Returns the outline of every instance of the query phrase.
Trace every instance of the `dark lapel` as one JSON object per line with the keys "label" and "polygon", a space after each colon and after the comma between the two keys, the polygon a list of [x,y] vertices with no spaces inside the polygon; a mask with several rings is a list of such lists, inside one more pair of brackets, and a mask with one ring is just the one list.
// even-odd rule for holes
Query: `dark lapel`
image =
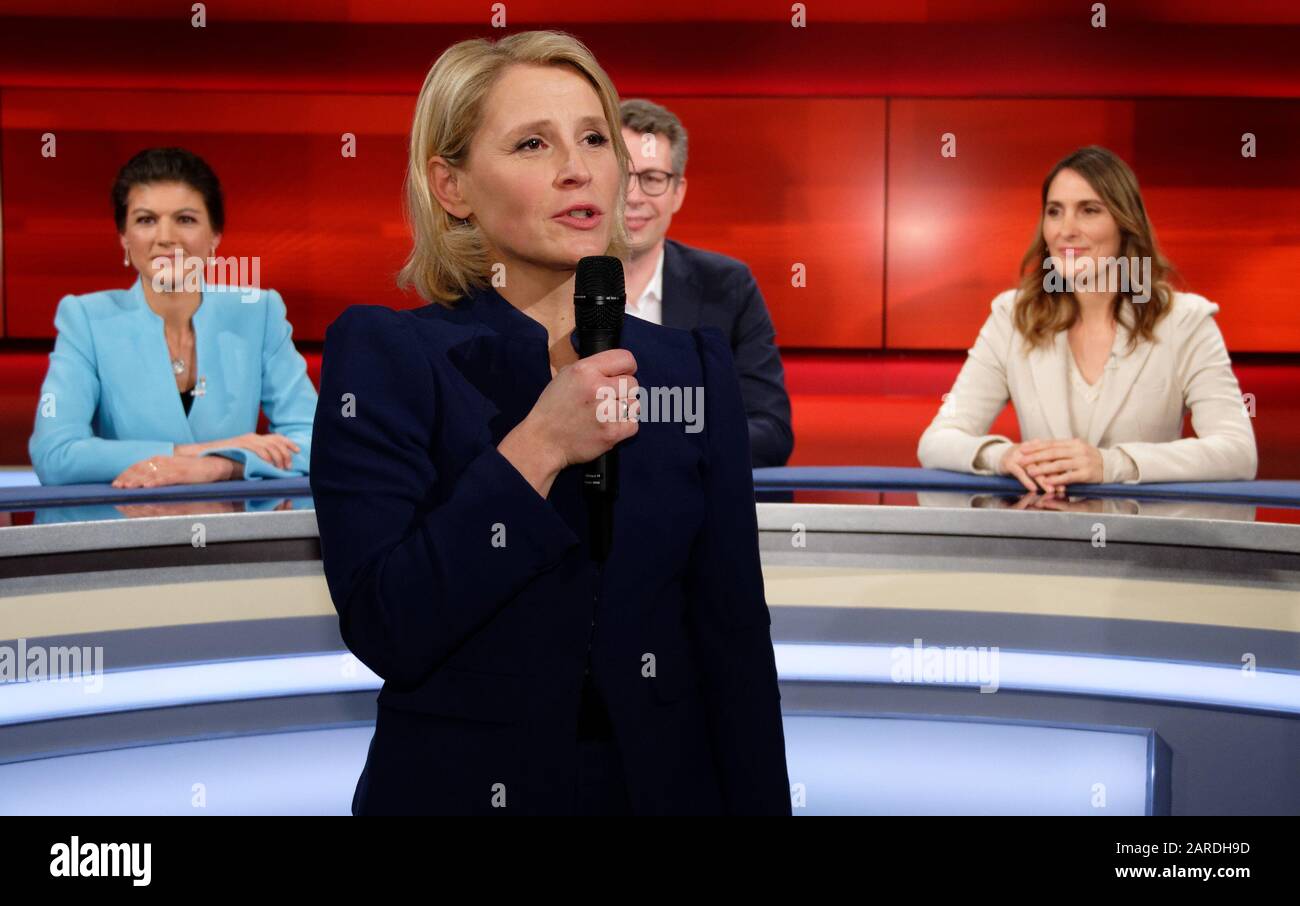
{"label": "dark lapel", "polygon": [[692,329],[699,326],[703,292],[696,275],[689,266],[682,246],[672,240],[666,240],[664,255],[662,317],[663,326],[682,329]]}
{"label": "dark lapel", "polygon": [[[461,322],[476,328],[471,336],[448,349],[448,358],[486,400],[485,414],[495,443],[525,417],[550,380],[546,330],[540,323],[521,312],[491,287],[474,289],[458,303],[456,310]],[[576,335],[570,341],[576,345]]]}

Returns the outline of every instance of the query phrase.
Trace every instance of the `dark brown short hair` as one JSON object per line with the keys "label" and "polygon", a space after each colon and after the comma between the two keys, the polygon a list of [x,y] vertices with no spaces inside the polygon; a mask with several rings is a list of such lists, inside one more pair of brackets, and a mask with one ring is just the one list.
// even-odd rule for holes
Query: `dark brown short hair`
{"label": "dark brown short hair", "polygon": [[124,233],[126,228],[127,203],[130,190],[137,185],[173,182],[185,184],[203,196],[209,220],[214,231],[220,233],[224,228],[224,206],[222,190],[216,174],[201,157],[183,148],[170,147],[145,149],[133,156],[119,171],[112,188],[111,197],[115,221],[119,233]]}

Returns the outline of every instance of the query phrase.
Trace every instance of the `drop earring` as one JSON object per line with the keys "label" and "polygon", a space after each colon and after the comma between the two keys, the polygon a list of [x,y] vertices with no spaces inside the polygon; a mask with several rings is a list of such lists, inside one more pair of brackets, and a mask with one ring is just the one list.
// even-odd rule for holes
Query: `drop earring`
{"label": "drop earring", "polygon": [[129,250],[124,249],[124,266],[130,266]]}

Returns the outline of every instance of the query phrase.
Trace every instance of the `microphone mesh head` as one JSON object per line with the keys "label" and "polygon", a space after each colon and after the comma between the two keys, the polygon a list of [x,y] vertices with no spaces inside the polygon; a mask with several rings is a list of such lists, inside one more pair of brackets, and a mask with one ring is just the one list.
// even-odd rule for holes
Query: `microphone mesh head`
{"label": "microphone mesh head", "polygon": [[625,309],[625,287],[622,263],[618,258],[611,256],[587,256],[579,260],[575,282],[575,317],[577,330],[620,330]]}
{"label": "microphone mesh head", "polygon": [[608,297],[625,295],[625,286],[622,262],[615,256],[588,256],[581,259],[578,264],[575,283],[575,294],[581,296],[601,296]]}

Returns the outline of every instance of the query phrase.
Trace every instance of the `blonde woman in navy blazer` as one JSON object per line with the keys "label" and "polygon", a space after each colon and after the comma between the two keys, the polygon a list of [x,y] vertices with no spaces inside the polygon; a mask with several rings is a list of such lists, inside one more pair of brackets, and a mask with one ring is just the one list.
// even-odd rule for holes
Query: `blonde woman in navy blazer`
{"label": "blonde woman in navy blazer", "polygon": [[[156,291],[154,276],[172,277],[176,256],[206,259],[215,252],[224,223],[223,201],[217,177],[201,159],[184,149],[150,149],[135,156],[118,175],[112,196],[125,264],[140,274],[130,288],[62,298],[55,315],[57,338],[43,385],[28,453],[42,485],[109,482],[125,488],[306,475],[316,395],[303,359],[294,346],[283,300],[274,290],[203,285],[200,291]],[[266,411],[271,433],[255,434],[260,409]]]}
{"label": "blonde woman in navy blazer", "polygon": [[[348,648],[383,679],[373,740],[353,798],[354,814],[791,814],[778,680],[761,572],[747,421],[728,341],[716,327],[680,330],[626,317],[620,347],[578,361],[573,327],[575,271],[582,256],[621,253],[623,201],[631,161],[619,136],[617,94],[589,51],[568,34],[523,31],[496,42],[462,41],[439,57],[417,101],[408,175],[408,205],[416,224],[415,250],[403,273],[432,304],[406,311],[354,305],[329,327],[326,338],[311,479],[325,574]],[[672,421],[624,419],[599,422],[597,399],[622,376],[633,387],[701,389],[707,411],[699,430]],[[581,466],[618,443],[620,474],[613,546],[603,565],[591,555]],[[502,262],[506,285],[490,286],[491,262]]]}

